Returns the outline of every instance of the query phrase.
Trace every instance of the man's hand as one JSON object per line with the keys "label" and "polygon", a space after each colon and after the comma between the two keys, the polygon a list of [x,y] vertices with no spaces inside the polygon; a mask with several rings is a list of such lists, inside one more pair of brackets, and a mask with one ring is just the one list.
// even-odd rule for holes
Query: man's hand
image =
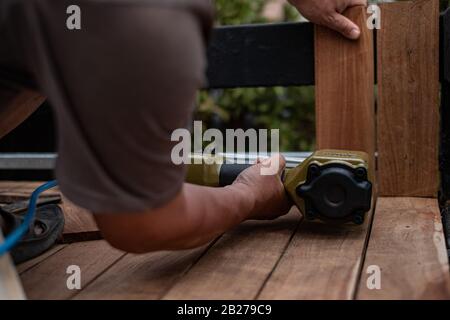
{"label": "man's hand", "polygon": [[[287,213],[292,205],[288,199],[282,182],[280,177],[285,167],[285,159],[280,155],[274,155],[272,157],[259,162],[255,165],[242,172],[238,177],[234,183],[234,186],[242,186],[245,193],[249,195],[254,201],[255,205],[248,219],[254,219],[261,220],[274,219]],[[262,175],[261,172],[262,167],[271,167],[272,161],[275,166],[278,162],[278,173],[273,175]]]}
{"label": "man's hand", "polygon": [[326,26],[341,33],[341,34],[350,39],[358,39],[361,32],[358,26],[350,20],[341,14],[349,7],[360,5],[367,5],[367,0],[288,0],[292,5],[296,7],[303,16],[312,22],[321,25]]}
{"label": "man's hand", "polygon": [[130,252],[141,253],[159,250],[169,250],[193,248],[207,243],[245,220],[254,219],[274,219],[288,212],[290,205],[279,175],[261,175],[261,166],[270,167],[270,163],[279,157],[279,174],[283,169],[286,161],[280,156],[275,156],[244,170],[233,185],[222,188],[214,188],[185,184],[179,194],[165,205],[142,212],[98,213],[94,215],[97,223],[105,239],[116,248]]}

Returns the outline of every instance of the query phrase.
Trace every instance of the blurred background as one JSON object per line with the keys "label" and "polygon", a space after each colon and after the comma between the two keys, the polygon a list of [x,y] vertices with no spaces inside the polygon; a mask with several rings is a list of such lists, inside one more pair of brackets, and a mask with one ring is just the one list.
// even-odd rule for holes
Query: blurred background
{"label": "blurred background", "polygon": [[[205,129],[213,127],[224,130],[226,128],[268,128],[280,128],[280,135],[281,151],[301,151],[314,149],[315,142],[314,97],[314,87],[276,87],[274,88],[254,88],[201,91],[198,96],[198,104],[195,119],[204,121]],[[234,25],[241,24],[290,22],[303,20],[297,11],[284,0],[214,0],[216,7],[216,25]],[[52,118],[51,107],[46,103],[17,129],[0,141],[0,152],[55,152],[55,133],[53,124],[48,120]],[[442,11],[449,5],[450,0],[440,0]],[[373,3],[380,2],[389,2],[385,1],[368,1]]]}
{"label": "blurred background", "polygon": [[[198,107],[195,119],[203,121],[205,126],[221,129],[229,128],[256,129],[265,128],[269,129],[274,128],[280,129],[280,145],[281,151],[311,150],[314,146],[315,127],[314,122],[314,87],[297,87],[251,88],[216,90],[199,93]],[[273,23],[289,21],[297,21],[302,19],[298,12],[284,0],[215,0],[216,10],[216,25],[229,25],[263,23]]]}
{"label": "blurred background", "polygon": [[[311,150],[315,148],[314,90],[312,87],[288,87],[262,88],[215,90],[207,92],[201,92],[199,95],[196,119],[203,120],[206,127],[212,127],[221,129],[228,128],[268,128],[280,128],[280,144],[281,151],[298,151]],[[216,8],[216,25],[230,25],[260,23],[270,23],[300,21],[304,20],[297,11],[284,0],[215,0]],[[441,11],[448,7],[450,0],[440,0]],[[392,2],[392,1],[368,1],[371,3]]]}

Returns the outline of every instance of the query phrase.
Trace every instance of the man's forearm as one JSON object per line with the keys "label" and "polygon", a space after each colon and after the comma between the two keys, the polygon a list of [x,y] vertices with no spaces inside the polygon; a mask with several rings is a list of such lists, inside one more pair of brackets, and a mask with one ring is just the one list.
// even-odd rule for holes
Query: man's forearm
{"label": "man's forearm", "polygon": [[140,213],[123,213],[119,215],[103,214],[96,214],[96,220],[106,239],[117,248],[131,252],[145,252],[159,250],[170,250],[185,249],[199,246],[207,243],[234,226],[250,217],[255,206],[254,197],[244,184],[236,184],[223,188],[212,188],[185,184],[179,195],[163,207]]}
{"label": "man's forearm", "polygon": [[[143,212],[101,213],[95,214],[96,221],[106,240],[116,247],[125,251],[140,253],[159,250],[185,249],[199,246],[207,243],[226,231],[247,219],[273,219],[288,212],[291,204],[287,197],[283,184],[280,177],[285,165],[285,159],[279,155],[275,155],[243,171],[237,178],[233,185],[222,188],[214,188],[185,184],[178,195],[162,207],[147,210]],[[275,159],[278,166],[278,174],[268,175],[261,174],[263,166],[270,168]]]}
{"label": "man's forearm", "polygon": [[244,185],[237,184],[223,188],[214,188],[185,184],[179,202],[174,203],[174,208],[169,210],[171,212],[165,219],[172,221],[177,227],[166,225],[166,234],[168,235],[165,245],[166,249],[181,249],[195,247],[207,243],[226,231],[242,222],[250,217],[254,208],[254,204],[253,195],[251,195]]}

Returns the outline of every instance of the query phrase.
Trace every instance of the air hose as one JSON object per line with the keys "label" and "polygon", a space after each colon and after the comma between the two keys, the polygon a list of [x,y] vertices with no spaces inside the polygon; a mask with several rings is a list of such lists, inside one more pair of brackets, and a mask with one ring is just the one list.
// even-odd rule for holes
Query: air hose
{"label": "air hose", "polygon": [[0,256],[2,256],[8,252],[19,242],[29,229],[34,227],[34,218],[38,199],[41,193],[45,192],[45,191],[57,186],[57,181],[53,180],[46,183],[42,185],[35,189],[31,195],[29,203],[27,212],[22,223],[19,227],[14,230],[7,236],[2,244],[0,244]]}

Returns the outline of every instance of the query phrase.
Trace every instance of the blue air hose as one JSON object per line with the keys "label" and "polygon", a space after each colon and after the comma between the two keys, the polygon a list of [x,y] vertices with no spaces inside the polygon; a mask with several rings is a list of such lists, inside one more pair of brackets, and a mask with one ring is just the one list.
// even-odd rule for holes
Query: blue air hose
{"label": "blue air hose", "polygon": [[25,216],[22,224],[8,235],[0,246],[0,256],[2,256],[8,252],[19,242],[29,229],[34,227],[34,217],[38,198],[42,192],[57,186],[57,181],[53,180],[46,183],[40,186],[35,190],[33,192],[30,199],[27,212]]}

